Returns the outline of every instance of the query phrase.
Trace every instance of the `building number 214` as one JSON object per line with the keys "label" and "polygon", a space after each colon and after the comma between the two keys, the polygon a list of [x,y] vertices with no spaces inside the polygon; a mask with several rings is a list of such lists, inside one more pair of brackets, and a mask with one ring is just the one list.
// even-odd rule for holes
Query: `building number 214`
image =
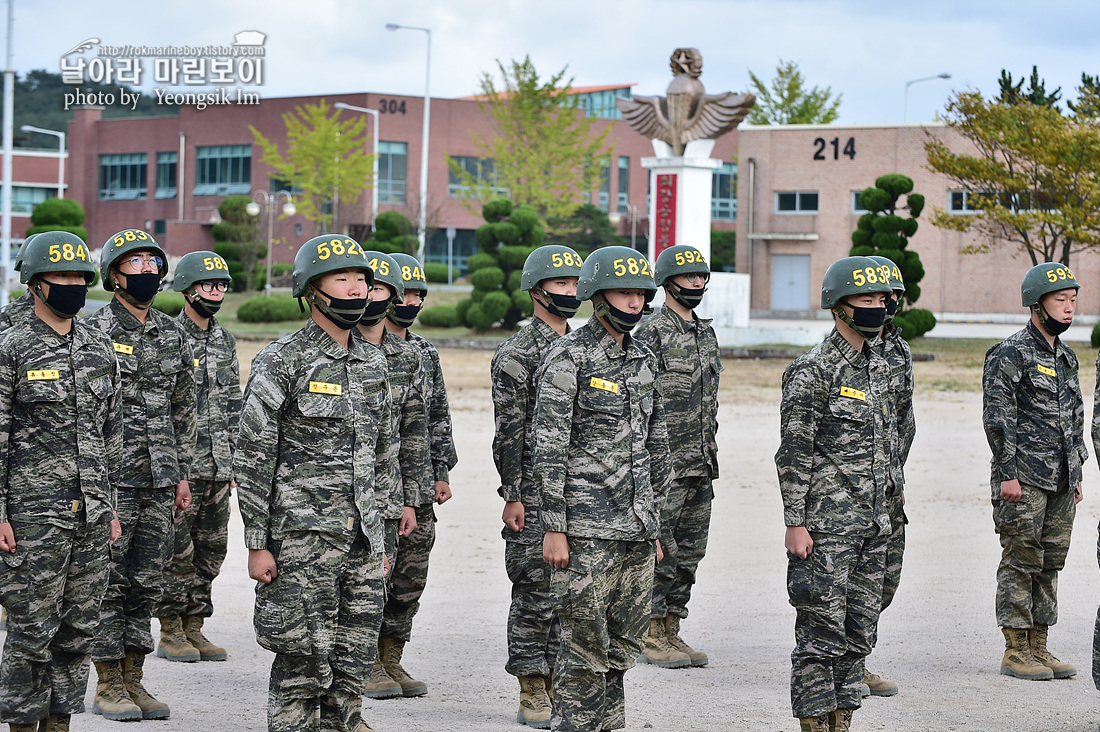
{"label": "building number 214", "polygon": [[846,156],[850,159],[854,159],[856,155],[854,137],[849,137],[842,150],[840,147],[840,142],[839,138],[834,138],[830,141],[826,142],[825,138],[819,137],[814,140],[815,152],[813,156],[813,160],[827,160],[826,151],[827,147],[832,147],[832,159],[838,160],[840,155]]}

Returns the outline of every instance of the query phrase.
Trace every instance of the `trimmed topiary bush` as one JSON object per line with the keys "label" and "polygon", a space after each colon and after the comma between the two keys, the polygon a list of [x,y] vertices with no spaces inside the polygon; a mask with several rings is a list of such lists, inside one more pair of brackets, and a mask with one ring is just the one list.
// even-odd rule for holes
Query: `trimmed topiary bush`
{"label": "trimmed topiary bush", "polygon": [[927,309],[911,308],[894,317],[894,322],[901,330],[903,338],[908,341],[922,336],[935,327],[936,319],[933,313]]}
{"label": "trimmed topiary bush", "polygon": [[427,327],[449,328],[457,326],[459,322],[455,306],[449,305],[436,305],[422,309],[418,316],[418,320],[421,325]]}
{"label": "trimmed topiary bush", "polygon": [[258,322],[263,323],[292,321],[308,318],[308,306],[305,313],[302,313],[296,298],[284,296],[273,295],[256,297],[246,301],[238,308],[237,319],[243,322]]}
{"label": "trimmed topiary bush", "polygon": [[159,292],[155,298],[152,307],[170,316],[174,317],[180,313],[185,306],[185,300],[182,294],[173,292]]}
{"label": "trimmed topiary bush", "polygon": [[1091,333],[1091,344],[1093,348],[1100,348],[1100,322],[1097,322],[1094,326]]}
{"label": "trimmed topiary bush", "polygon": [[[427,281],[431,283],[448,283],[448,267],[446,264],[437,262],[424,263],[423,270]],[[452,268],[454,278],[458,278],[458,272],[457,268]]]}
{"label": "trimmed topiary bush", "polygon": [[470,276],[470,280],[476,290],[480,290],[488,292],[499,288],[505,281],[505,275],[503,270],[498,267],[486,267],[473,272]]}

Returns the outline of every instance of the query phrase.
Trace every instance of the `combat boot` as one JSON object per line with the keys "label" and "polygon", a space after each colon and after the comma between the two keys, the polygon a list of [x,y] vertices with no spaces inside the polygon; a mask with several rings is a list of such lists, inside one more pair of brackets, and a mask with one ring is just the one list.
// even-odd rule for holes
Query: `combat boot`
{"label": "combat boot", "polygon": [[1075,676],[1077,671],[1073,665],[1063,662],[1051,654],[1047,648],[1048,626],[1036,625],[1029,633],[1032,654],[1039,663],[1053,671],[1053,677],[1057,679]]}
{"label": "combat boot", "polygon": [[691,666],[696,667],[707,666],[709,659],[705,653],[694,649],[684,642],[679,633],[681,618],[673,614],[669,614],[666,619],[666,637],[670,646],[675,649],[687,655],[691,662]]}
{"label": "combat boot", "polygon": [[653,664],[663,668],[681,668],[691,665],[691,658],[686,654],[672,647],[665,635],[665,618],[651,618],[648,632],[644,639],[645,644],[642,653],[638,658],[637,662]]}
{"label": "combat boot", "polygon": [[863,684],[872,696],[889,697],[897,694],[899,689],[896,683],[887,681],[865,669]]}
{"label": "combat boot", "polygon": [[170,661],[179,662],[192,662],[199,661],[201,657],[199,650],[189,642],[184,632],[180,616],[158,617],[161,626],[160,641],[156,653],[157,657],[164,658]]}
{"label": "combat boot", "polygon": [[807,718],[800,718],[800,732],[830,732],[830,726],[831,724],[829,715],[822,715],[822,716]]}
{"label": "combat boot", "polygon": [[128,652],[123,661],[123,673],[126,690],[132,701],[141,709],[141,719],[166,719],[170,717],[170,709],[168,705],[155,699],[142,685],[145,654],[138,652]]}
{"label": "combat boot", "polygon": [[402,695],[402,687],[388,675],[382,665],[380,651],[376,656],[370,676],[365,687],[364,694],[370,698],[381,699],[398,697]]}
{"label": "combat boot", "polygon": [[829,723],[829,732],[850,732],[852,719],[854,710],[850,708],[842,708],[829,713],[828,717]]}
{"label": "combat boot", "polygon": [[187,641],[199,652],[201,661],[227,661],[227,653],[226,649],[215,645],[206,638],[202,631],[204,623],[204,618],[199,616],[186,616],[182,621],[183,631]]}
{"label": "combat boot", "polygon": [[532,675],[518,677],[520,688],[520,701],[517,722],[538,729],[549,729],[551,717],[551,703],[547,693],[545,677]]}
{"label": "combat boot", "polygon": [[98,680],[93,702],[93,713],[102,715],[105,719],[123,721],[142,720],[142,710],[135,704],[126,691],[121,661],[114,661],[95,662]]}
{"label": "combat boot", "polygon": [[9,723],[9,732],[36,732],[38,727],[38,723],[25,724]]}
{"label": "combat boot", "polygon": [[1035,658],[1031,651],[1028,629],[1020,629],[1002,628],[1006,643],[1006,648],[1002,661],[1000,669],[1001,674],[1029,680],[1051,680],[1054,675],[1052,670],[1048,668]]}
{"label": "combat boot", "polygon": [[70,714],[59,714],[57,715],[50,715],[47,719],[43,720],[39,723],[38,732],[70,732]]}
{"label": "combat boot", "polygon": [[379,640],[379,653],[382,658],[382,665],[388,675],[401,686],[403,697],[414,697],[426,695],[427,691],[427,683],[413,679],[403,668],[401,662],[405,641],[394,638],[382,636]]}
{"label": "combat boot", "polygon": [[358,732],[378,732],[374,728],[370,727],[365,721],[361,721],[361,723]]}

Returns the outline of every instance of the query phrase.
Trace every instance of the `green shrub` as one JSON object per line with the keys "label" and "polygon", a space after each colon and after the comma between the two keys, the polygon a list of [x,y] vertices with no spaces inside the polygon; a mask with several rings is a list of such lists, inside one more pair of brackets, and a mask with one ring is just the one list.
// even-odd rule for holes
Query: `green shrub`
{"label": "green shrub", "polygon": [[436,305],[422,309],[417,318],[421,325],[428,327],[450,328],[458,325],[458,320],[456,306],[448,305]]}
{"label": "green shrub", "polygon": [[910,340],[920,337],[934,328],[936,324],[936,318],[931,311],[919,308],[912,308],[894,317],[894,323],[901,329],[903,338]]}
{"label": "green shrub", "polygon": [[487,317],[491,317],[493,322],[495,322],[502,319],[512,305],[512,299],[509,293],[500,290],[496,290],[488,293],[481,304]]}
{"label": "green shrub", "polygon": [[[425,264],[423,268],[425,276],[428,282],[435,283],[448,283],[448,265],[440,262],[430,262]],[[458,277],[458,272],[457,268],[450,268],[453,272],[454,277]]]}
{"label": "green shrub", "polygon": [[514,306],[520,310],[524,318],[531,317],[534,311],[534,305],[530,296],[529,292],[525,291],[516,290],[511,293]]}
{"label": "green shrub", "polygon": [[273,295],[256,297],[246,301],[238,308],[237,319],[243,322],[258,322],[262,323],[283,322],[304,319],[308,316],[308,306],[305,313],[302,313],[296,298],[284,296]]}
{"label": "green shrub", "polygon": [[466,321],[469,327],[482,331],[489,330],[497,320],[489,316],[486,312],[482,303],[473,303],[468,309],[466,313]]}
{"label": "green shrub", "polygon": [[155,298],[152,307],[170,316],[174,317],[182,311],[185,305],[185,300],[182,294],[171,292],[159,292]]}
{"label": "green shrub", "polygon": [[470,256],[467,260],[467,269],[471,274],[483,268],[494,267],[497,265],[497,259],[492,255],[484,252],[480,252]]}
{"label": "green shrub", "polygon": [[501,268],[493,266],[480,269],[470,275],[470,280],[476,290],[489,291],[499,288],[505,281],[505,276],[504,272]]}
{"label": "green shrub", "polygon": [[271,267],[272,271],[272,277],[275,278],[283,276],[292,272],[294,266],[290,263],[273,263]]}
{"label": "green shrub", "polygon": [[466,298],[455,305],[456,319],[456,325],[466,325],[468,326],[467,313],[469,309],[475,302],[470,298]]}
{"label": "green shrub", "polygon": [[1100,322],[1097,322],[1094,326],[1091,333],[1091,343],[1093,348],[1100,348]]}
{"label": "green shrub", "polygon": [[499,252],[500,262],[503,267],[507,269],[515,269],[522,270],[525,262],[532,249],[528,247],[511,245],[513,246],[502,246]]}

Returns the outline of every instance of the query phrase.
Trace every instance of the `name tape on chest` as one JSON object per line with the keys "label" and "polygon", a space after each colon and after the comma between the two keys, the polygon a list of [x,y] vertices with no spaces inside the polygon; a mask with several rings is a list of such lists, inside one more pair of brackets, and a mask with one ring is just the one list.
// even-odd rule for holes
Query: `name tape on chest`
{"label": "name tape on chest", "polygon": [[115,342],[113,344],[114,350],[116,353],[120,353],[130,355],[134,354],[134,346]]}
{"label": "name tape on chest", "polygon": [[866,401],[866,392],[845,386],[840,386],[840,396],[851,398],[863,401]]}
{"label": "name tape on chest", "polygon": [[619,384],[596,377],[592,377],[590,381],[590,387],[610,392],[615,394],[619,394]]}
{"label": "name tape on chest", "polygon": [[334,395],[342,395],[342,385],[323,382],[309,381],[309,392]]}
{"label": "name tape on chest", "polygon": [[48,369],[46,370],[28,370],[27,375],[28,381],[49,380],[59,380],[59,371],[54,369]]}
{"label": "name tape on chest", "polygon": [[1056,376],[1056,371],[1053,369],[1044,366],[1040,364],[1037,364],[1037,370],[1041,373],[1050,376]]}
{"label": "name tape on chest", "polygon": [[200,359],[196,358],[194,360],[193,358],[194,367],[196,368],[200,367]]}

